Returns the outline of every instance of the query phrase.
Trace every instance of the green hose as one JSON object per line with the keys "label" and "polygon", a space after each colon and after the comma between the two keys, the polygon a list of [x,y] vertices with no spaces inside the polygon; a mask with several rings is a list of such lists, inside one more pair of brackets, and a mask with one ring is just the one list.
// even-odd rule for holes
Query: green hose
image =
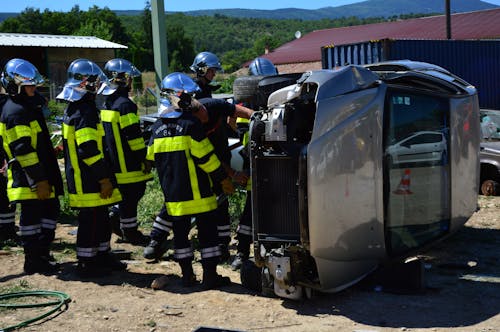
{"label": "green hose", "polygon": [[66,293],[55,291],[42,291],[28,291],[0,294],[0,301],[16,298],[36,296],[49,297],[54,297],[58,299],[56,300],[40,303],[29,303],[25,304],[11,303],[0,303],[0,308],[15,309],[55,306],[52,309],[45,313],[36,317],[22,322],[18,324],[6,327],[0,327],[0,332],[6,332],[15,330],[26,326],[34,322],[42,319],[52,314],[71,301],[71,299]]}

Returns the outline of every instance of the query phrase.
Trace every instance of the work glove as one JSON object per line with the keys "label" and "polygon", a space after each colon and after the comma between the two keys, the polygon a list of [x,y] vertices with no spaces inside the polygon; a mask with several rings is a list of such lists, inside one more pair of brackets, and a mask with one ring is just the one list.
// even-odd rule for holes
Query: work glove
{"label": "work glove", "polygon": [[36,190],[37,196],[39,200],[45,200],[50,198],[50,195],[52,191],[52,189],[47,179],[42,181],[36,183]]}
{"label": "work glove", "polygon": [[228,177],[221,181],[221,187],[224,193],[227,194],[231,194],[235,192],[235,190],[232,182],[230,178]]}
{"label": "work glove", "polygon": [[143,163],[143,170],[142,170],[144,174],[150,174],[153,166],[153,162],[149,160],[145,160]]}
{"label": "work glove", "polygon": [[112,184],[109,178],[103,178],[103,179],[99,181],[100,187],[100,196],[102,199],[106,199],[111,197],[114,189]]}
{"label": "work glove", "polygon": [[247,174],[245,172],[241,172],[235,171],[232,176],[232,178],[233,182],[238,184],[242,186],[245,186],[249,178]]}

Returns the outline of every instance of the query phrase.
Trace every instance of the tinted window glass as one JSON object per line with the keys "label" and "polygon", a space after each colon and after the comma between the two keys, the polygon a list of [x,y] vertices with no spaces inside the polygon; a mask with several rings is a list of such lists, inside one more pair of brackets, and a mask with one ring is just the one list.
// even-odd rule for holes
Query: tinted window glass
{"label": "tinted window glass", "polygon": [[389,91],[384,116],[384,185],[385,225],[387,244],[390,254],[398,255],[420,247],[447,232],[449,227],[450,213],[450,186],[449,179],[450,169],[448,161],[449,121],[449,101],[444,98],[395,90]]}

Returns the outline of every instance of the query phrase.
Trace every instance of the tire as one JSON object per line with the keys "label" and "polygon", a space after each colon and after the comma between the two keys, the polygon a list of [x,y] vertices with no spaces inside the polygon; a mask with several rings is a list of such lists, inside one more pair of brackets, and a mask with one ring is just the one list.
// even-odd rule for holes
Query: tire
{"label": "tire", "polygon": [[242,286],[248,289],[258,292],[262,292],[262,268],[257,267],[253,260],[245,260],[240,268],[240,279]]}
{"label": "tire", "polygon": [[262,76],[246,76],[242,77],[236,78],[233,84],[233,92],[234,98],[236,102],[242,102],[247,104],[251,106],[254,104],[256,96],[258,92],[258,85],[259,81],[264,77]]}
{"label": "tire", "polygon": [[486,181],[482,182],[480,190],[481,190],[481,194],[487,196],[495,196],[499,194],[500,194],[500,187],[499,183],[493,180],[484,180]]}

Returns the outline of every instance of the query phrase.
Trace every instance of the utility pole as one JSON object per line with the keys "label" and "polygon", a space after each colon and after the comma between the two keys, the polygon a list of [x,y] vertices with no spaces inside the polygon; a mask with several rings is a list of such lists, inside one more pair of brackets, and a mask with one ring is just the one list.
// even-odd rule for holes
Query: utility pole
{"label": "utility pole", "polygon": [[450,5],[450,1],[452,0],[445,0],[446,21],[446,36],[449,41],[452,37],[451,34],[451,22]]}
{"label": "utility pole", "polygon": [[[159,97],[159,88],[161,85],[162,78],[167,75],[168,69],[167,40],[165,18],[165,11],[164,0],[151,0],[152,37],[153,41],[154,66],[155,68],[155,78],[157,87],[156,92]],[[159,104],[159,98],[157,98],[157,104]]]}

